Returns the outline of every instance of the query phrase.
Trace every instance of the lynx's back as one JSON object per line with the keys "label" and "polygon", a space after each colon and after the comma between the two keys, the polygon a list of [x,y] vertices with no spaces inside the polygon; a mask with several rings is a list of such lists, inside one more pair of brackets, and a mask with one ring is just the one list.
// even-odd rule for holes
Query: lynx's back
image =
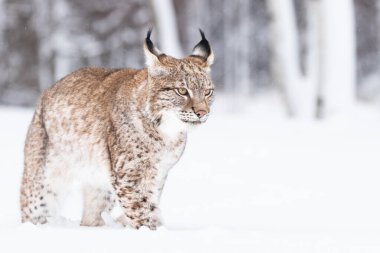
{"label": "lynx's back", "polygon": [[62,79],[44,93],[42,97],[42,104],[44,112],[44,121],[48,122],[45,129],[54,133],[61,134],[60,131],[71,132],[81,135],[99,135],[93,131],[102,129],[107,126],[108,118],[120,86],[125,86],[130,89],[134,89],[142,79],[146,79],[146,71],[139,71],[127,69],[86,68],[83,68]]}

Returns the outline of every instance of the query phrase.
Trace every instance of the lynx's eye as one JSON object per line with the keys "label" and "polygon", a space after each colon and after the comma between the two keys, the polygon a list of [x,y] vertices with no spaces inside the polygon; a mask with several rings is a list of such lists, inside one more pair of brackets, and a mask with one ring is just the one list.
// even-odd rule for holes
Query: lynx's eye
{"label": "lynx's eye", "polygon": [[179,88],[175,89],[175,92],[179,95],[184,96],[188,95],[188,90],[185,88]]}
{"label": "lynx's eye", "polygon": [[214,90],[213,89],[209,89],[205,91],[205,96],[208,97],[212,95]]}

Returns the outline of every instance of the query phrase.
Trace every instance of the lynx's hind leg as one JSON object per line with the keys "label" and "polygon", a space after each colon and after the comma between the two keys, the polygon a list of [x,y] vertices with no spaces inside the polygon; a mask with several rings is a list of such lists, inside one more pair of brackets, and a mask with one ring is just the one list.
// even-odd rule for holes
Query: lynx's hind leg
{"label": "lynx's hind leg", "polygon": [[44,169],[46,158],[48,137],[43,123],[42,112],[42,106],[40,102],[35,113],[31,124],[28,130],[25,146],[24,153],[25,156],[23,177],[20,192],[21,222],[27,222],[29,221],[35,224],[47,222],[47,216],[50,215],[46,203],[46,195],[48,192],[46,185],[44,183]]}
{"label": "lynx's hind leg", "polygon": [[43,224],[47,223],[49,218],[56,216],[59,210],[61,200],[60,199],[61,194],[57,192],[50,189],[49,185],[41,183],[40,184],[36,184],[33,189],[28,196],[22,197],[22,201],[26,203],[22,207],[22,222],[26,222],[30,221],[34,224]]}

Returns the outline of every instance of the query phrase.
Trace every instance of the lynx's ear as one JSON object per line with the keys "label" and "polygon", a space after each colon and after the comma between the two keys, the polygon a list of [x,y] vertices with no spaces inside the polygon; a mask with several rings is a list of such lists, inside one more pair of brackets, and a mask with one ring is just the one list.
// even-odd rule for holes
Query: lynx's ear
{"label": "lynx's ear", "polygon": [[150,38],[152,32],[152,28],[150,28],[147,33],[147,36],[145,40],[144,46],[144,50],[147,68],[148,68],[148,72],[152,75],[160,75],[164,73],[165,69],[163,65],[160,60],[160,58],[167,56],[164,54],[156,47],[154,45]]}
{"label": "lynx's ear", "polygon": [[204,32],[200,29],[199,29],[202,39],[193,49],[192,54],[189,56],[199,59],[202,67],[209,69],[209,68],[213,63],[214,59],[214,55],[210,45],[204,34]]}

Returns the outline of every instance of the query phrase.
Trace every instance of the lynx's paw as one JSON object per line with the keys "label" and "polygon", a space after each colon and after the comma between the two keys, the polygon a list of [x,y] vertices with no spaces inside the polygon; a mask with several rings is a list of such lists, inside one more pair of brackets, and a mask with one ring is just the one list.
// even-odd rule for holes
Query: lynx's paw
{"label": "lynx's paw", "polygon": [[158,227],[162,225],[161,219],[157,216],[152,215],[154,216],[150,217],[148,217],[143,220],[140,220],[140,222],[142,225],[147,227],[151,230],[156,230],[157,228]]}
{"label": "lynx's paw", "polygon": [[153,210],[155,211],[151,211],[145,215],[142,216],[136,219],[134,223],[133,221],[133,226],[135,229],[139,229],[141,226],[145,226],[149,228],[151,230],[156,230],[157,228],[158,227],[162,225],[160,211],[159,213],[158,209]]}
{"label": "lynx's paw", "polygon": [[127,216],[124,214],[122,214],[117,218],[115,220],[117,223],[125,227],[130,227],[135,229],[139,229],[140,227],[145,226],[149,228],[151,230],[156,230],[157,228],[158,227],[162,225],[161,219],[159,213],[160,212],[155,211],[154,212],[150,212],[145,215],[142,215],[138,217]]}

